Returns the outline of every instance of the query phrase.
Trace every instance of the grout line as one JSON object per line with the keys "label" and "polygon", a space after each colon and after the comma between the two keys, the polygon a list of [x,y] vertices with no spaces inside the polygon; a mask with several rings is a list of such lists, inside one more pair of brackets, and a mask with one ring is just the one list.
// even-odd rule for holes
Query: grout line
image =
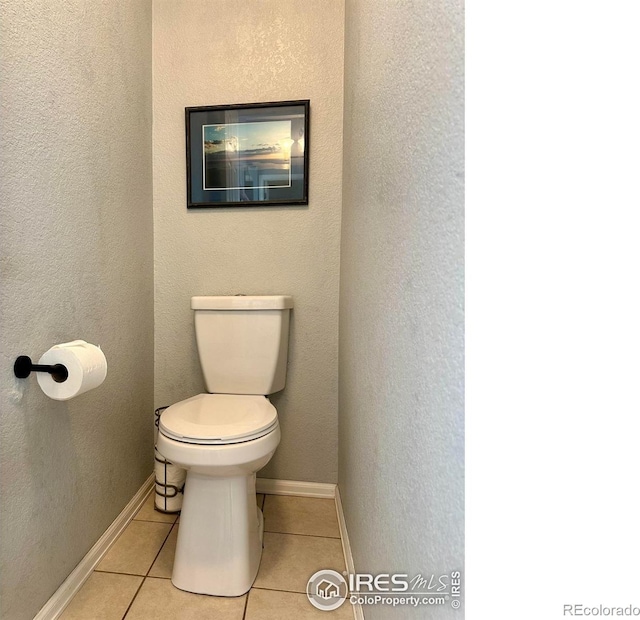
{"label": "grout line", "polygon": [[111,574],[132,576],[141,577],[144,579],[145,575],[144,574],[140,574],[123,572],[109,571],[96,568],[93,572],[97,572]]}
{"label": "grout line", "polygon": [[246,593],[245,604],[243,612],[242,620],[244,620],[246,619],[246,615],[248,604],[249,596],[251,592],[251,589]]}
{"label": "grout line", "polygon": [[322,538],[334,540],[341,540],[341,536],[326,536],[318,535],[306,534],[287,532],[281,532],[266,530],[265,528],[264,533],[272,533],[286,535],[301,536],[318,538]]}
{"label": "grout line", "polygon": [[146,579],[147,578],[143,577],[141,582],[126,610],[123,616],[122,615],[122,620],[124,620],[125,619],[139,592]]}
{"label": "grout line", "polygon": [[305,593],[304,592],[289,590],[270,588],[264,587],[260,587],[252,586],[252,589],[256,589],[270,591],[274,591],[290,593],[299,594],[304,595]]}
{"label": "grout line", "polygon": [[157,560],[172,531],[176,524],[174,523],[171,527],[165,538],[156,555],[150,565],[146,573],[145,577],[148,577],[150,571]]}
{"label": "grout line", "polygon": [[168,581],[172,580],[171,579],[171,577],[156,576],[152,576],[150,575],[145,579],[160,579]]}
{"label": "grout line", "polygon": [[140,577],[144,579],[148,577],[149,578],[153,578],[170,580],[171,578],[172,577],[153,576],[149,575],[147,576],[139,574],[127,573],[119,573],[111,571],[95,570],[92,572],[98,572],[107,574],[122,575]]}

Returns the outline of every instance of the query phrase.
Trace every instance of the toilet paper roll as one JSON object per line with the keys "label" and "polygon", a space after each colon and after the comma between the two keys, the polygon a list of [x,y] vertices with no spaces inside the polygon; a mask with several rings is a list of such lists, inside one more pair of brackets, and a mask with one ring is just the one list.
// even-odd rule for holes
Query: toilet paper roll
{"label": "toilet paper roll", "polygon": [[37,372],[37,380],[42,390],[46,395],[55,400],[66,401],[101,385],[106,377],[107,371],[107,362],[103,352],[99,347],[81,340],[77,340],[56,345],[49,349],[39,360],[39,364],[49,365],[62,364],[68,369],[68,378],[62,383],[56,382],[49,373]]}
{"label": "toilet paper roll", "polygon": [[155,448],[155,485],[156,483],[155,505],[158,510],[171,513],[180,511],[182,506],[183,496],[182,490],[186,477],[186,470],[169,462]]}

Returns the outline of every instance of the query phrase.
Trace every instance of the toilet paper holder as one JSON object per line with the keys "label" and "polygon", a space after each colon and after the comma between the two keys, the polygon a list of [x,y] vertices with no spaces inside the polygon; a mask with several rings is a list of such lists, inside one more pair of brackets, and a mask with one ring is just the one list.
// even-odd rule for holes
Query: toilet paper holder
{"label": "toilet paper holder", "polygon": [[27,356],[19,356],[14,363],[14,373],[17,378],[27,378],[32,372],[46,372],[51,374],[53,380],[58,383],[65,382],[69,375],[67,367],[62,364],[47,365],[33,364],[31,358]]}

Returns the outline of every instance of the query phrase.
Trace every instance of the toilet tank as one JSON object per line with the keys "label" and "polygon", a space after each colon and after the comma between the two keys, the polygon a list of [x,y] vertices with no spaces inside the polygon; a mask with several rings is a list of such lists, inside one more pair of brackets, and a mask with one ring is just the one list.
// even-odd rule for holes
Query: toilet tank
{"label": "toilet tank", "polygon": [[289,315],[293,304],[291,296],[238,296],[197,296],[191,298],[191,306],[195,313],[195,332],[200,361],[207,390],[211,393],[267,395],[283,389],[285,385],[289,334]]}

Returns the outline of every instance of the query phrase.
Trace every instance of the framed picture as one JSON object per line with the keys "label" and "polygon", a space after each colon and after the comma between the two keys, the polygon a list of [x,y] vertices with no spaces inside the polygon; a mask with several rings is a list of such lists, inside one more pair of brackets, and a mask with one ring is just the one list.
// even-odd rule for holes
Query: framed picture
{"label": "framed picture", "polygon": [[308,203],[309,100],[217,106],[190,107],[186,109],[187,208],[197,208],[251,206],[304,205]]}

